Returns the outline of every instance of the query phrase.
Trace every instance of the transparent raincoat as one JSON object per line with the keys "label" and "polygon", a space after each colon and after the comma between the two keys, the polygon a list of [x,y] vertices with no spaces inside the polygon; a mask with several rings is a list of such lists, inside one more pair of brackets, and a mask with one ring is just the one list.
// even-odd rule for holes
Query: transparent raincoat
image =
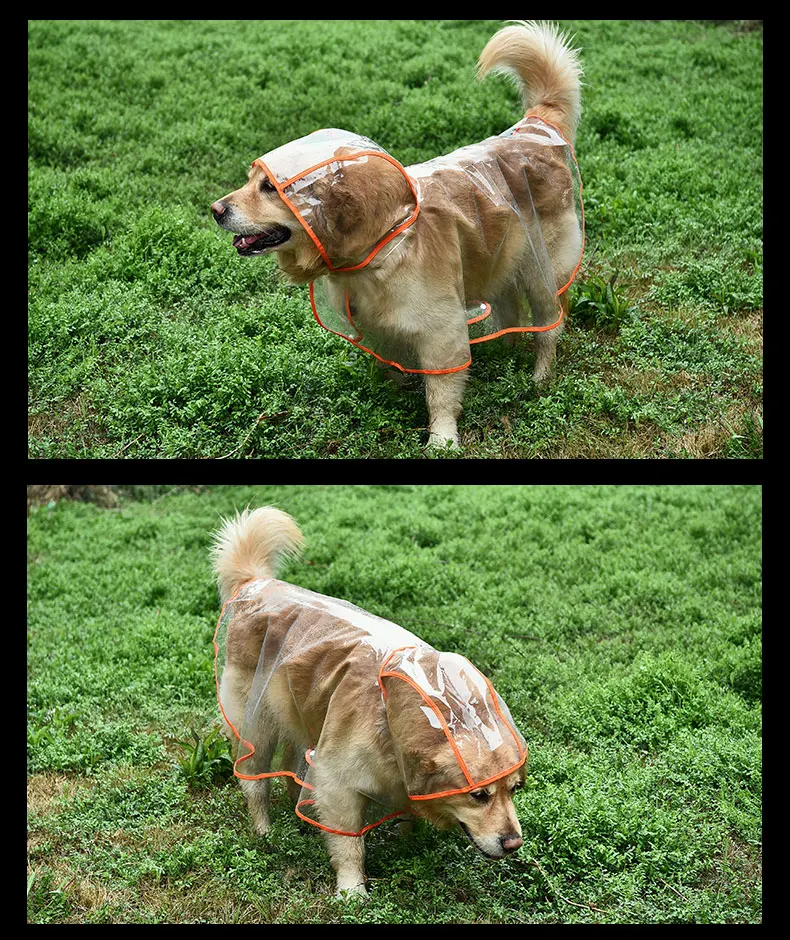
{"label": "transparent raincoat", "polygon": [[[402,372],[442,374],[467,369],[471,363],[470,346],[508,333],[545,331],[557,327],[563,317],[559,297],[570,285],[581,263],[581,256],[567,284],[557,285],[541,226],[541,197],[530,190],[529,177],[537,181],[553,173],[553,186],[561,185],[563,199],[576,209],[583,233],[582,185],[573,148],[555,127],[532,115],[501,134],[421,164],[405,167],[370,139],[340,129],[324,129],[277,148],[255,161],[266,173],[276,190],[315,244],[329,271],[309,285],[313,314],[320,325]],[[457,219],[458,242],[442,246],[442,252],[456,252],[457,283],[452,287],[459,317],[465,318],[469,342],[437,354],[428,363],[406,339],[378,326],[372,310],[360,309],[350,275],[396,253],[408,253],[419,228],[419,215],[439,204],[453,207]],[[326,194],[332,184],[348,176],[350,166],[370,165],[371,161],[384,161],[402,177],[398,198],[385,204],[378,218],[379,229],[352,259],[332,253],[339,227],[333,212],[327,212]],[[500,254],[511,251],[515,240],[530,276],[531,301],[522,303],[514,323],[512,310],[504,320],[487,297],[467,296],[464,257],[486,258],[488,268],[495,271]],[[480,224],[482,203],[486,225]],[[375,300],[362,303],[375,308]]]}
{"label": "transparent raincoat", "polygon": [[[241,779],[253,780],[279,776],[290,778],[300,790],[294,811],[300,818],[331,833],[355,837],[423,801],[481,788],[519,768],[527,758],[527,745],[514,725],[507,707],[486,677],[460,655],[439,652],[405,629],[347,603],[272,578],[248,581],[223,606],[214,638],[217,690],[221,711],[238,744],[233,773]],[[228,657],[255,656],[245,642],[251,635],[262,639],[256,663],[246,663],[255,673],[240,728],[231,723],[223,704],[221,678]],[[339,785],[354,790],[369,801],[369,822],[354,832],[341,827],[330,806],[321,806],[321,783],[329,775],[333,789]],[[274,747],[272,731],[288,715],[289,744]],[[387,761],[397,771],[382,783],[381,760]],[[293,733],[302,740],[293,748]]]}

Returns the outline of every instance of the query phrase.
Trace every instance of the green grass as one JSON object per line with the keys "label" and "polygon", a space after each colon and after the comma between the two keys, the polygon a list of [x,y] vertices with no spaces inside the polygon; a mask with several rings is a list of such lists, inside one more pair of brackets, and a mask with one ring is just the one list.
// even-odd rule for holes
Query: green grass
{"label": "green grass", "polygon": [[[761,922],[761,489],[753,486],[430,486],[139,487],[141,500],[123,499],[119,510],[61,501],[30,511],[28,540],[28,920],[37,923],[708,923]],[[320,835],[296,819],[277,783],[272,828],[266,840],[253,836],[240,788],[221,771],[224,753],[212,733],[218,722],[211,642],[219,607],[207,552],[218,519],[239,507],[271,503],[293,513],[305,530],[306,551],[282,572],[292,582],[348,600],[412,629],[438,648],[461,652],[491,677],[530,743],[529,776],[516,800],[524,834],[523,849],[499,864],[486,862],[458,832],[440,833],[422,822],[406,841],[385,824],[367,836],[370,899],[347,907],[332,898],[333,876]],[[191,729],[204,745],[200,756]]]}
{"label": "green grass", "polygon": [[[474,62],[498,21],[59,21],[29,23],[29,453],[33,458],[304,457],[421,457],[428,417],[420,384],[397,391],[373,368],[372,359],[316,326],[304,288],[285,285],[272,258],[240,259],[207,210],[210,203],[242,183],[249,163],[263,152],[320,126],[339,126],[369,135],[407,165],[503,131],[521,115],[516,88],[500,75],[476,83]],[[576,34],[585,70],[584,111],[576,148],[584,182],[588,245],[553,383],[539,394],[531,379],[533,351],[493,342],[477,348],[460,429],[468,457],[761,457],[762,453],[762,31],[731,21],[574,21],[561,24]],[[619,305],[590,309],[597,286],[618,274]]]}

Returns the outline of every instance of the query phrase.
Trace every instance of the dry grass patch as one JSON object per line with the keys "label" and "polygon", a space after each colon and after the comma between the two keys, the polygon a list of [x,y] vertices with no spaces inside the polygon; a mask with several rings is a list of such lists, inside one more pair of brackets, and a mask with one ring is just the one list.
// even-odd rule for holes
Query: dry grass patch
{"label": "dry grass patch", "polygon": [[748,421],[758,419],[762,413],[752,405],[748,404],[730,406],[725,413],[700,428],[687,432],[677,439],[673,439],[668,442],[669,447],[677,454],[686,454],[695,458],[712,458],[726,455],[728,445],[739,430],[745,427]]}
{"label": "dry grass patch", "polygon": [[93,778],[78,777],[50,772],[46,772],[29,777],[27,783],[27,803],[28,811],[38,816],[45,816],[57,812],[59,805],[74,796],[76,792],[94,788],[98,782]]}
{"label": "dry grass patch", "polygon": [[637,369],[629,365],[624,365],[619,368],[616,373],[611,376],[605,376],[608,385],[620,386],[644,396],[654,393],[658,389],[678,390],[688,388],[696,388],[710,384],[711,378],[705,375],[694,375],[685,370],[667,374],[656,369]]}
{"label": "dry grass patch", "polygon": [[756,311],[739,313],[722,318],[721,322],[744,342],[752,351],[757,352],[762,356],[763,350],[763,309]]}
{"label": "dry grass patch", "polygon": [[657,427],[650,422],[642,422],[638,426],[628,423],[614,433],[612,426],[602,422],[599,429],[585,428],[579,435],[559,441],[557,446],[552,452],[544,455],[548,458],[563,459],[648,459],[661,456],[657,442],[663,441],[665,437]]}
{"label": "dry grass patch", "polygon": [[30,413],[28,421],[28,431],[29,439],[40,437],[58,438],[76,425],[80,427],[87,446],[87,439],[100,440],[103,436],[102,429],[97,418],[98,409],[89,402],[86,395],[81,392],[75,396],[58,402],[56,408]]}

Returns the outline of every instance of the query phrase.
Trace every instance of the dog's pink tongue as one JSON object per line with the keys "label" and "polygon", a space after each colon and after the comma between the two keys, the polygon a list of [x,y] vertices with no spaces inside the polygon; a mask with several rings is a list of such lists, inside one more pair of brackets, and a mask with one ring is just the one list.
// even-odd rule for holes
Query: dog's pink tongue
{"label": "dog's pink tongue", "polygon": [[241,247],[249,247],[257,241],[261,236],[261,232],[256,234],[244,236],[238,235],[234,238],[233,243],[234,247],[240,248]]}

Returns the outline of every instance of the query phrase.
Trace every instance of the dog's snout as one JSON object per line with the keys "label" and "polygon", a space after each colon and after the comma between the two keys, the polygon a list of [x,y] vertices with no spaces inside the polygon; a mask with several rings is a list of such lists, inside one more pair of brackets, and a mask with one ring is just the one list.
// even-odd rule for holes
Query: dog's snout
{"label": "dog's snout", "polygon": [[211,205],[210,209],[216,221],[220,223],[224,215],[228,209],[228,205],[219,199]]}
{"label": "dog's snout", "polygon": [[507,852],[511,852],[516,850],[522,846],[523,842],[522,837],[515,833],[512,833],[505,836],[500,837],[500,841],[503,849]]}

